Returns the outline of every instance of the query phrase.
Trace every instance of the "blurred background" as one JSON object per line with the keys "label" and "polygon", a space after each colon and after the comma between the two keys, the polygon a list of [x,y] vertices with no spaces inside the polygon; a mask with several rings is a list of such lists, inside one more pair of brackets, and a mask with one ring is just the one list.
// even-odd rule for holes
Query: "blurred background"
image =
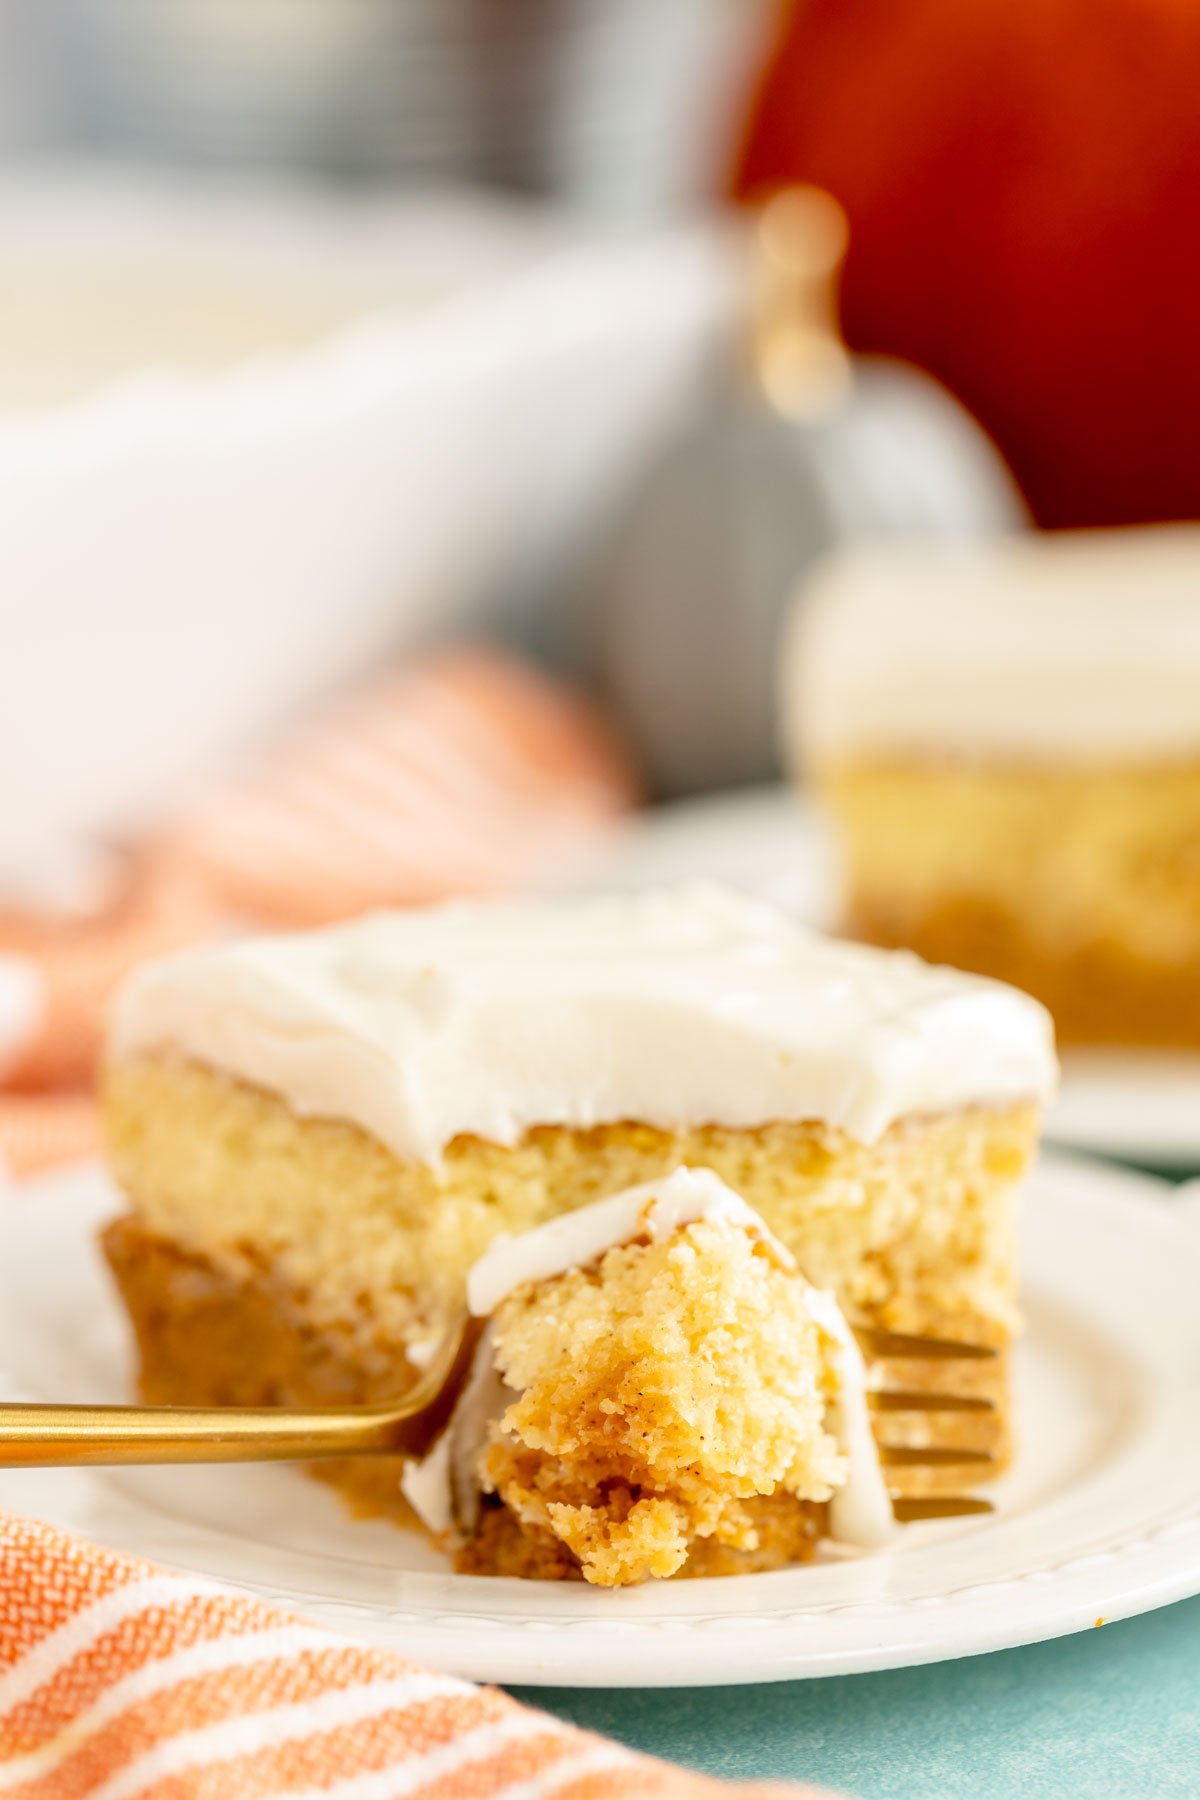
{"label": "blurred background", "polygon": [[778,782],[777,653],[782,618],[807,568],[845,544],[1194,520],[1200,508],[1200,10],[1178,0],[146,0],[0,0],[0,1154],[16,1174],[87,1147],[92,1067],[105,998],[131,961],[218,930],[316,923],[367,907],[476,893],[714,873],[820,913],[821,857],[800,857]]}

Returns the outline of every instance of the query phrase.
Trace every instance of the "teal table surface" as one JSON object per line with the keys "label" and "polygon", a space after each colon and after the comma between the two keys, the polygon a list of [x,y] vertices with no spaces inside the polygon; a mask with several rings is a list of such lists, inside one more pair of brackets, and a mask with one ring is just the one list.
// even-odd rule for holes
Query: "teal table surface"
{"label": "teal table surface", "polygon": [[1040,1645],[914,1669],[766,1686],[631,1691],[520,1689],[521,1698],[642,1750],[724,1777],[809,1779],[868,1800],[1196,1800],[1200,1795],[1200,1598],[1153,1613]]}

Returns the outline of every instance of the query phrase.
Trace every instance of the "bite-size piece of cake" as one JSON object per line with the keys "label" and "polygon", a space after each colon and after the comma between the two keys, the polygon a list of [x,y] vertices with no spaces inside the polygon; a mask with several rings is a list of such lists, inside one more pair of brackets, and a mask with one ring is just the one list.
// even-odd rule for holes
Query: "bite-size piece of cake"
{"label": "bite-size piece of cake", "polygon": [[458,1546],[459,1567],[489,1574],[582,1576],[605,1587],[656,1577],[773,1567],[809,1557],[824,1534],[867,1548],[888,1542],[894,1522],[869,1423],[864,1362],[831,1294],[814,1291],[756,1213],[709,1170],[679,1169],[670,1176],[560,1217],[518,1237],[499,1237],[469,1273],[467,1289],[471,1314],[488,1321],[459,1405],[429,1458],[406,1474],[402,1488],[423,1522]]}
{"label": "bite-size piece of cake", "polygon": [[[1014,1228],[1017,1194],[1056,1069],[1049,1020],[1037,1003],[1011,990],[895,955],[823,939],[774,910],[718,888],[692,887],[648,894],[522,903],[473,903],[373,917],[310,934],[219,945],[146,968],[126,989],[113,1014],[103,1086],[109,1165],[130,1206],[106,1233],[106,1249],[138,1335],[142,1392],[152,1402],[334,1403],[392,1397],[408,1383],[465,1299],[467,1272],[500,1233],[516,1234],[684,1166],[711,1169],[750,1204],[816,1287],[831,1290],[850,1322],[996,1345],[996,1360],[956,1366],[955,1386],[992,1399],[996,1410],[895,1421],[895,1436],[992,1449],[1001,1467],[1009,1445],[1005,1351],[1017,1320]],[[395,1511],[400,1467],[377,1457],[328,1471],[360,1504]],[[911,1367],[879,1373],[910,1389],[922,1374]],[[936,1476],[913,1470],[909,1482],[926,1492]],[[962,1471],[948,1471],[942,1489],[962,1488]]]}
{"label": "bite-size piece of cake", "polygon": [[782,707],[792,762],[813,784],[833,826],[842,865],[845,927],[855,936],[1010,981],[1046,1002],[1065,1041],[1195,1047],[1200,1039],[1200,530],[1174,528],[1016,536],[986,545],[894,545],[840,553],[819,568],[799,594],[784,665]]}

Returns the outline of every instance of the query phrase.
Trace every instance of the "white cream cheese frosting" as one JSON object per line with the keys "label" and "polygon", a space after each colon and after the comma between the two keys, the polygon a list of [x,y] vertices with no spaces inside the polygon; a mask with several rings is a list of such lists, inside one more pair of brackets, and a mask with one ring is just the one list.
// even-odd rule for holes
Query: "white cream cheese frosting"
{"label": "white cream cheese frosting", "polygon": [[781,660],[781,712],[788,755],[802,767],[853,756],[966,754],[1014,761],[1050,758],[1083,762],[1180,758],[1200,752],[1200,528],[1181,526],[1052,534],[1025,533],[983,544],[900,543],[841,552],[818,564],[798,593]]}
{"label": "white cream cheese frosting", "polygon": [[639,894],[519,903],[458,903],[430,910],[380,914],[318,932],[219,945],[145,967],[126,985],[113,1012],[108,1055],[182,1054],[277,1093],[300,1114],[346,1119],[373,1134],[403,1159],[432,1160],[459,1133],[511,1145],[535,1125],[587,1127],[633,1119],[669,1130],[710,1123],[746,1128],[779,1120],[822,1120],[868,1142],[905,1115],[1049,1097],[1057,1076],[1051,1023],[1038,1003],[1002,985],[923,964],[913,956],[826,940],[766,905],[706,884]]}
{"label": "white cream cheese frosting", "polygon": [[830,1342],[836,1394],[830,1406],[827,1426],[847,1461],[847,1479],[830,1499],[829,1534],[838,1542],[862,1548],[880,1548],[894,1537],[897,1525],[880,1463],[868,1401],[868,1375],[862,1352],[835,1299],[830,1291],[809,1289],[808,1309]]}
{"label": "white cream cheese frosting", "polygon": [[[766,1245],[781,1268],[796,1272],[795,1259],[769,1230],[758,1213],[709,1169],[681,1167],[664,1180],[642,1184],[521,1233],[497,1238],[468,1273],[468,1306],[474,1317],[489,1318],[516,1287],[544,1282],[598,1262],[608,1250],[640,1238],[662,1241],[701,1219],[750,1233]],[[830,1532],[840,1542],[860,1548],[878,1548],[890,1541],[896,1527],[871,1427],[865,1361],[832,1293],[804,1284],[807,1310],[821,1332],[835,1388],[827,1425],[847,1461],[847,1478],[830,1502]],[[471,1522],[462,1515],[478,1498],[469,1492],[471,1471],[487,1439],[488,1429],[515,1396],[495,1376],[489,1335],[485,1332],[453,1416],[425,1460],[406,1469],[400,1485],[416,1513],[430,1529],[442,1535]]]}

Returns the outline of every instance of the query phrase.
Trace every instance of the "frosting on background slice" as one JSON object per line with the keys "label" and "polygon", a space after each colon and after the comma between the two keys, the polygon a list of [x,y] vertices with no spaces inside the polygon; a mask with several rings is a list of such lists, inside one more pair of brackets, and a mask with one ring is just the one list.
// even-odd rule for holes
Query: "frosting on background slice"
{"label": "frosting on background slice", "polygon": [[1200,753],[1200,528],[1181,526],[1102,532],[1023,534],[985,544],[900,543],[839,553],[818,566],[799,591],[783,659],[781,713],[790,756],[800,766],[848,756],[976,754],[1011,760],[1046,758],[1084,761],[1179,757]]}
{"label": "frosting on background slice", "polygon": [[823,1121],[868,1142],[904,1115],[1049,1097],[1056,1079],[1052,1026],[1043,1008],[1017,991],[894,953],[824,939],[769,907],[718,887],[703,885],[640,894],[526,903],[470,903],[375,915],[319,932],[217,946],[145,968],[125,988],[115,1008],[108,1052],[116,1060],[144,1053],[181,1053],[277,1093],[299,1113],[345,1119],[375,1135],[401,1157],[431,1161],[460,1133],[510,1145],[534,1126],[590,1127],[635,1119],[667,1130],[710,1124],[747,1128],[780,1120]]}

